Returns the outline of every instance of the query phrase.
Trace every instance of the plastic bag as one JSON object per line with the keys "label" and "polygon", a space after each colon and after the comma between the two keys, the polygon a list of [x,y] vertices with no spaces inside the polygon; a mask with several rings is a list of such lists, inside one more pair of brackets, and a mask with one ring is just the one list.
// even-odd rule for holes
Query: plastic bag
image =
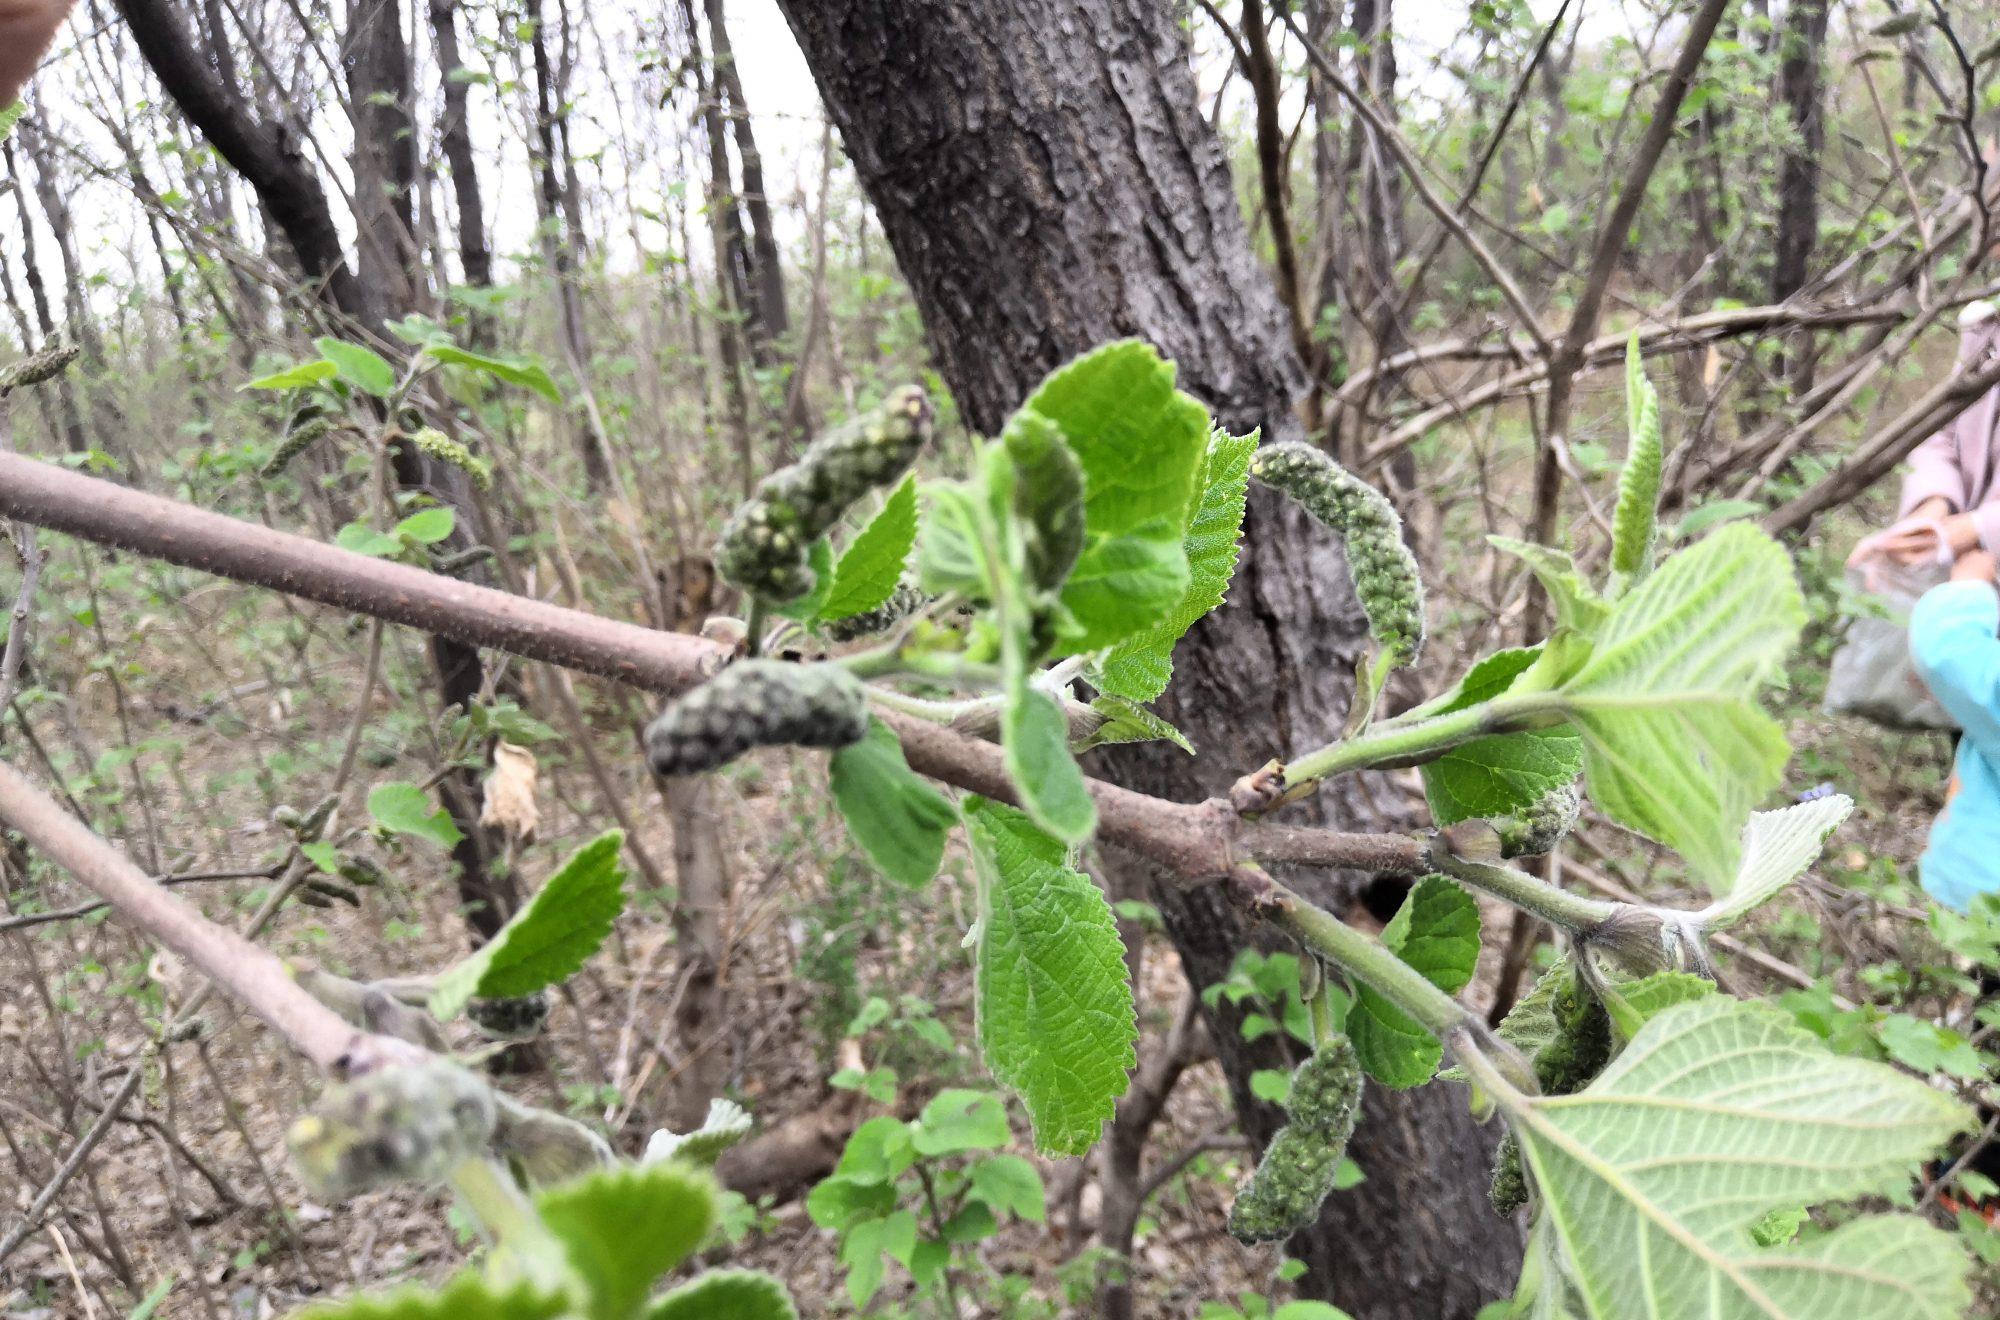
{"label": "plastic bag", "polygon": [[1924,592],[1950,578],[1949,562],[1899,564],[1879,556],[1849,562],[1848,583],[1857,594],[1875,599],[1884,614],[1854,617],[1832,659],[1825,701],[1827,711],[1854,715],[1892,730],[1955,730],[1959,726],[1929,692],[1910,657],[1907,626],[1911,609]]}

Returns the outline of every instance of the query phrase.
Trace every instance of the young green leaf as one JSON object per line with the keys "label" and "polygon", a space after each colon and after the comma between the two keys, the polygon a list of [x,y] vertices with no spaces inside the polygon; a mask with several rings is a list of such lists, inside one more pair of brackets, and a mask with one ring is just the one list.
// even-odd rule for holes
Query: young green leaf
{"label": "young green leaf", "polygon": [[438,362],[482,372],[504,382],[530,389],[552,403],[561,404],[561,393],[544,365],[531,357],[509,358],[480,354],[449,344],[434,343],[427,346],[425,352]]}
{"label": "young green leaf", "polygon": [[1036,824],[1067,844],[1081,843],[1094,832],[1097,812],[1081,771],[1069,749],[1067,719],[1058,704],[1047,694],[1022,683],[1010,695],[1002,714],[1002,738],[1005,766],[1027,812]]}
{"label": "young green leaf", "polygon": [[1609,606],[1581,575],[1571,555],[1567,552],[1506,536],[1490,535],[1487,539],[1495,548],[1521,559],[1541,583],[1555,610],[1557,622],[1587,637],[1594,636]]}
{"label": "young green leaf", "polygon": [[[1456,994],[1470,980],[1478,958],[1480,927],[1477,904],[1463,888],[1445,877],[1431,874],[1419,881],[1382,934],[1382,943],[1447,994]],[[1376,1080],[1401,1090],[1421,1085],[1432,1079],[1442,1058],[1442,1044],[1409,1016],[1366,986],[1357,986],[1354,1002],[1347,1014],[1346,1028],[1365,1072]]]}
{"label": "young green leaf", "polygon": [[487,1281],[481,1274],[469,1270],[456,1275],[444,1288],[419,1284],[407,1285],[385,1292],[355,1294],[337,1300],[313,1304],[293,1313],[288,1320],[550,1320],[570,1314],[570,1302],[563,1296],[542,1292],[522,1283],[506,1288]]}
{"label": "young green leaf", "polygon": [[1076,746],[1078,752],[1098,746],[1157,740],[1170,741],[1190,754],[1194,753],[1194,747],[1180,730],[1150,710],[1122,697],[1101,694],[1090,703],[1091,709],[1103,717],[1103,722]]}
{"label": "young green leaf", "polygon": [[1776,787],[1790,753],[1782,726],[1755,706],[1753,698],[1795,642],[1805,618],[1804,602],[1783,548],[1757,527],[1735,523],[1671,558],[1615,605],[1587,661],[1553,696],[1583,737],[1585,777],[1591,799],[1607,816],[1678,851],[1696,877],[1719,892],[1727,888],[1740,851],[1739,834],[1757,800]]}
{"label": "young green leaf", "polygon": [[395,370],[388,361],[369,348],[324,335],[313,342],[327,361],[332,363],[340,379],[372,396],[385,398],[394,393],[396,382]]}
{"label": "young green leaf", "polygon": [[1004,1106],[997,1097],[980,1091],[949,1088],[938,1093],[927,1105],[911,1129],[912,1148],[919,1154],[928,1157],[1004,1147],[1011,1137]]}
{"label": "young green leaf", "polygon": [[818,613],[821,620],[842,619],[878,608],[893,594],[905,571],[917,531],[917,508],[915,478],[912,473],[890,494],[874,518],[855,537],[836,564],[828,591]]}
{"label": "young green leaf", "polygon": [[1688,972],[1667,970],[1630,982],[1607,984],[1602,999],[1620,1041],[1629,1041],[1652,1019],[1668,1008],[1716,993],[1715,985],[1706,979]]}
{"label": "young green leaf", "polygon": [[979,534],[978,491],[965,482],[926,483],[922,492],[926,504],[918,558],[920,583],[924,591],[935,596],[958,592],[974,600],[987,600],[992,571],[989,561],[990,551]]}
{"label": "young green leaf", "polygon": [[331,361],[322,358],[296,364],[290,367],[252,380],[239,387],[240,390],[270,390],[279,391],[311,387],[332,379],[338,372],[337,366]]}
{"label": "young green leaf", "polygon": [[1142,340],[1109,343],[1053,372],[1028,401],[1028,408],[1059,426],[1082,467],[1087,487],[1086,520],[1091,535],[1108,538],[1133,531],[1163,517],[1178,531],[1184,525],[1210,431],[1207,413],[1200,403],[1175,388],[1175,368]]}
{"label": "young green leaf", "polygon": [[937,872],[957,812],[950,800],[910,770],[895,734],[879,720],[871,719],[867,737],[832,754],[830,775],[832,795],[850,833],[876,866],[892,879],[912,887],[924,886]]}
{"label": "young green leaf", "polygon": [[1714,903],[1696,915],[1705,928],[1721,929],[1765,902],[1810,867],[1819,856],[1826,839],[1850,814],[1855,803],[1844,795],[1834,794],[1775,811],[1752,813],[1743,831],[1741,860],[1734,884]]}
{"label": "young green leaf", "polygon": [[1236,438],[1219,429],[1211,436],[1198,486],[1199,493],[1183,541],[1189,569],[1189,583],[1180,600],[1159,622],[1115,645],[1098,666],[1094,682],[1101,692],[1144,703],[1158,697],[1171,681],[1173,648],[1191,626],[1222,603],[1237,563],[1240,532],[1244,514],[1250,457],[1259,440],[1259,432]]}
{"label": "young green leaf", "polygon": [[1082,552],[1085,539],[1084,479],[1081,466],[1059,426],[1025,407],[1010,418],[995,452],[1005,460],[1008,470],[1004,476],[1010,511],[1021,535],[1022,575],[1029,587],[1048,593],[1062,588]]}
{"label": "young green leaf", "polygon": [[589,1320],[630,1320],[639,1315],[657,1279],[692,1253],[709,1233],[716,1216],[716,1186],[711,1176],[680,1163],[664,1162],[600,1172],[544,1192],[535,1201],[543,1222],[563,1247],[587,1294],[585,1313]]}
{"label": "young green leaf", "polygon": [[1729,1320],[1820,1320],[1833,1316],[1866,1316],[1873,1320],[1948,1320],[1969,1304],[1965,1258],[1949,1237],[1910,1216],[1867,1216],[1799,1246],[1759,1249],[1748,1233],[1771,1210],[1884,1194],[1906,1187],[1911,1167],[1971,1123],[1969,1109],[1887,1066],[1831,1054],[1774,1007],[1712,995],[1667,1009],[1651,1020],[1591,1085],[1575,1095],[1530,1098],[1508,1090],[1498,1096],[1532,1170],[1550,1240],[1545,1258],[1566,1274],[1575,1307],[1590,1320],[1622,1320],[1641,1315]]}
{"label": "young green leaf", "polygon": [[972,1196],[984,1202],[996,1215],[1010,1213],[1025,1221],[1040,1223],[1046,1219],[1045,1189],[1041,1176],[1033,1164],[1019,1155],[1003,1154],[985,1158],[968,1169]]}
{"label": "young green leaf", "polygon": [[568,978],[600,947],[625,904],[619,858],[624,835],[614,829],[599,836],[576,851],[509,922],[474,953],[438,977],[428,1007],[440,1021],[454,1017],[471,997],[502,998],[525,996]]}
{"label": "young green leaf", "polygon": [[425,839],[446,848],[454,847],[464,837],[444,808],[433,807],[428,796],[416,784],[394,782],[378,786],[370,792],[367,804],[370,815],[379,826],[397,834]]}
{"label": "young green leaf", "polygon": [[1635,579],[1650,571],[1657,529],[1657,507],[1664,455],[1658,394],[1645,376],[1636,333],[1628,339],[1626,363],[1626,387],[1628,410],[1628,453],[1621,473],[1613,516],[1612,570],[1625,582]]}
{"label": "young green leaf", "polygon": [[741,1106],[725,1097],[711,1098],[704,1122],[699,1128],[687,1133],[674,1133],[664,1129],[651,1134],[641,1162],[649,1164],[671,1159],[677,1159],[693,1165],[712,1168],[723,1152],[741,1142],[750,1132],[752,1125],[751,1115]]}
{"label": "young green leaf", "polygon": [[[1465,819],[1505,817],[1533,806],[1547,793],[1573,781],[1582,768],[1582,744],[1573,729],[1561,727],[1487,736],[1455,747],[1419,768],[1435,824],[1442,827]],[[1504,694],[1541,656],[1541,647],[1505,649],[1475,664],[1451,693],[1423,708],[1428,717],[1465,709]]]}
{"label": "young green leaf", "polygon": [[980,885],[980,915],[976,928],[977,1025],[987,1066],[996,1078],[1020,1094],[1033,1122],[1038,1148],[1050,1154],[1080,1155],[1091,1147],[1123,1091],[1135,1060],[1136,1021],[1120,936],[1104,895],[1090,879],[1067,866],[1063,847],[1009,807],[974,798],[965,809]]}
{"label": "young green leaf", "polygon": [[1061,599],[1079,628],[1075,635],[1065,638],[1064,654],[1077,654],[1102,649],[1150,628],[1187,593],[1190,574],[1178,524],[1161,517],[1128,532],[1106,538],[1094,534],[1064,583]]}
{"label": "young green leaf", "polygon": [[754,1270],[725,1269],[710,1271],[660,1297],[646,1313],[646,1320],[797,1320],[797,1311],[784,1285],[774,1277]]}
{"label": "young green leaf", "polygon": [[440,506],[421,510],[401,520],[394,530],[394,535],[422,545],[434,545],[449,539],[455,527],[455,516],[452,509]]}
{"label": "young green leaf", "polygon": [[894,1259],[908,1267],[917,1246],[917,1224],[912,1210],[895,1210],[879,1218],[861,1221],[847,1230],[841,1244],[840,1261],[848,1269],[847,1290],[856,1307],[865,1307],[882,1285],[885,1277],[884,1259]]}
{"label": "young green leaf", "polygon": [[25,103],[17,99],[0,108],[0,141],[4,141],[27,112]]}

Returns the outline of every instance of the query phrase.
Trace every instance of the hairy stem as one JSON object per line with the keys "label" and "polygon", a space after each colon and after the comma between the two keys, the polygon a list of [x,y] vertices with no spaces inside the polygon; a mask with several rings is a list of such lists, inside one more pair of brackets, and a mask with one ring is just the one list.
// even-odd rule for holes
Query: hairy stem
{"label": "hairy stem", "polygon": [[1613,915],[1624,905],[1574,894],[1547,883],[1519,869],[1461,858],[1440,847],[1431,849],[1429,860],[1436,871],[1564,929],[1587,932]]}
{"label": "hairy stem", "polygon": [[1417,765],[1467,741],[1503,730],[1523,711],[1516,710],[1518,700],[1502,697],[1445,714],[1408,723],[1379,725],[1360,736],[1327,745],[1293,759],[1284,767],[1287,788],[1295,788],[1356,770]]}

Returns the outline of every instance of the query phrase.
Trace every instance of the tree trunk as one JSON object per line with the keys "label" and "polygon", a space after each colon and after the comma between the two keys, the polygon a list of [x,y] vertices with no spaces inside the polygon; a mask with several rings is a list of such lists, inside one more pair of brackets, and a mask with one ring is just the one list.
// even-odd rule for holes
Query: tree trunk
{"label": "tree trunk", "polygon": [[[483,208],[475,158],[468,129],[466,83],[456,75],[462,63],[455,26],[456,0],[430,0],[429,16],[443,94],[443,112],[439,127],[440,144],[449,166],[456,207],[456,225],[460,261],[465,283],[478,288],[490,287],[492,280],[492,256],[486,238]],[[482,314],[471,319],[476,330],[487,321]],[[477,333],[474,340],[484,341]]]}
{"label": "tree trunk", "polygon": [[742,204],[749,223],[749,280],[751,301],[745,306],[746,335],[753,357],[760,366],[770,366],[776,359],[776,342],[786,334],[789,326],[782,268],[763,172],[763,167],[725,20],[724,0],[706,0],[706,13],[710,29],[717,100],[726,103],[742,175]]}
{"label": "tree trunk", "polygon": [[[1781,303],[1805,286],[1817,237],[1820,158],[1826,148],[1823,65],[1830,13],[1829,0],[1790,0],[1785,19],[1778,80],[1778,98],[1800,140],[1784,153],[1780,168],[1777,224],[1770,301]],[[1802,394],[1811,388],[1809,336],[1795,336],[1792,346],[1799,355],[1792,373],[1794,394]]]}
{"label": "tree trunk", "polygon": [[[905,0],[780,0],[921,309],[934,354],[969,425],[991,434],[1052,367],[1113,337],[1143,335],[1180,364],[1182,383],[1236,431],[1260,425],[1269,439],[1301,434],[1292,406],[1306,387],[1281,307],[1251,252],[1220,143],[1198,117],[1186,43],[1172,7],[1145,0],[1023,0],[964,8]],[[1160,707],[1204,753],[1195,760],[1163,744],[1117,749],[1102,764],[1121,783],[1187,801],[1212,795],[1274,754],[1323,742],[1338,730],[1365,630],[1336,548],[1291,509],[1259,493],[1249,503],[1245,554],[1228,604],[1198,627],[1176,654],[1177,681]],[[1370,1320],[1467,1320],[1510,1285],[1519,1261],[1518,1233],[1485,1206],[1488,1137],[1471,1123],[1458,1088],[1440,1085],[1402,1094],[1374,1087],[1352,1152],[1369,1176],[1358,1188],[1330,1199],[1319,1225],[1290,1244],[1310,1269],[1301,1287]],[[1219,980],[1247,941],[1245,928],[1217,889],[1155,884],[1155,897],[1192,985]],[[1244,1043],[1234,1014],[1217,1011],[1209,1022],[1244,1129],[1261,1145],[1282,1115],[1248,1093],[1253,1069],[1281,1065],[1277,1040]],[[1350,786],[1334,786],[1313,808],[1351,827],[1388,823]],[[1296,879],[1325,899],[1325,876]]]}

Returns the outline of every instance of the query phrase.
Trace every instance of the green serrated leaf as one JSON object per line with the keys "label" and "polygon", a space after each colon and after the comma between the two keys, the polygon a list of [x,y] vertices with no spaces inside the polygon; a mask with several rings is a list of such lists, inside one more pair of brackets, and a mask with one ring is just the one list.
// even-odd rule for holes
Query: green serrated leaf
{"label": "green serrated leaf", "polygon": [[1594,636],[1609,609],[1606,603],[1581,575],[1572,556],[1567,552],[1506,536],[1491,535],[1486,538],[1491,545],[1522,560],[1541,583],[1555,610],[1558,623],[1586,637]]}
{"label": "green serrated leaf", "polygon": [[1102,692],[1144,703],[1162,694],[1172,678],[1172,650],[1193,624],[1222,604],[1237,563],[1251,456],[1260,439],[1258,431],[1238,438],[1218,429],[1211,437],[1200,478],[1193,516],[1182,541],[1189,567],[1189,584],[1180,601],[1160,622],[1114,646],[1098,666],[1096,687]]}
{"label": "green serrated leaf", "polygon": [[855,537],[837,562],[826,598],[819,611],[819,618],[827,622],[874,610],[890,598],[904,574],[917,534],[917,507],[915,477],[912,473],[892,492],[874,518]]}
{"label": "green serrated leaf", "polygon": [[966,816],[980,883],[976,976],[978,1031],[989,1072],[1021,1096],[1034,1126],[1037,1146],[1048,1154],[1080,1155],[1089,1149],[1123,1092],[1135,1061],[1136,1021],[1121,939],[1104,895],[1089,878],[1068,867],[1063,848],[1018,812],[980,798],[967,803]]}
{"label": "green serrated leaf", "polygon": [[560,1243],[587,1292],[586,1316],[591,1320],[629,1320],[639,1315],[656,1281],[695,1250],[707,1236],[715,1221],[717,1190],[712,1176],[681,1163],[663,1162],[610,1170],[577,1179],[540,1194],[535,1201],[543,1222]]}
{"label": "green serrated leaf", "polygon": [[[1470,980],[1478,959],[1480,930],[1478,906],[1469,893],[1446,877],[1431,875],[1418,881],[1382,935],[1382,943],[1447,994],[1456,994]],[[1358,986],[1346,1020],[1346,1030],[1364,1070],[1377,1081],[1402,1090],[1431,1081],[1443,1056],[1440,1042],[1406,1014],[1367,986]]]}
{"label": "green serrated leaf", "polygon": [[959,817],[950,800],[910,770],[896,735],[879,720],[871,719],[868,735],[859,742],[837,750],[831,759],[830,778],[832,795],[852,837],[882,872],[900,883],[914,887],[923,886],[937,873],[950,831]]}
{"label": "green serrated leaf", "polygon": [[914,1214],[908,1210],[896,1210],[879,1218],[858,1222],[848,1229],[841,1243],[840,1260],[847,1270],[847,1292],[856,1307],[865,1307],[879,1289],[885,1277],[884,1259],[895,1259],[907,1265],[917,1247],[917,1226]]}
{"label": "green serrated leaf", "polygon": [[[1455,747],[1419,768],[1435,824],[1442,827],[1467,819],[1502,817],[1528,808],[1550,791],[1574,780],[1582,765],[1582,743],[1573,730],[1561,727],[1487,736]],[[1503,695],[1541,658],[1543,647],[1500,650],[1475,664],[1449,694],[1423,708],[1426,717],[1456,712]]]}
{"label": "green serrated leaf", "polygon": [[798,1313],[784,1285],[774,1277],[753,1270],[727,1269],[710,1271],[660,1297],[646,1313],[646,1320],[796,1320]]}
{"label": "green serrated leaf", "polygon": [[1061,427],[1086,476],[1086,525],[1094,537],[1115,537],[1164,517],[1177,531],[1184,525],[1211,428],[1203,405],[1175,388],[1175,368],[1142,340],[1125,340],[1108,344],[1053,372],[1028,401],[1027,407]]}
{"label": "green serrated leaf", "polygon": [[1628,453],[1620,476],[1614,513],[1611,564],[1614,573],[1627,582],[1642,576],[1651,569],[1657,526],[1657,506],[1664,456],[1658,393],[1646,378],[1636,333],[1628,339],[1626,362],[1626,389],[1628,409]]}
{"label": "green serrated leaf", "polygon": [[1178,524],[1162,517],[1126,533],[1105,537],[1093,535],[1063,585],[1061,599],[1078,625],[1075,635],[1064,638],[1064,654],[1079,654],[1104,648],[1151,628],[1188,592],[1189,570]]}
{"label": "green serrated leaf", "polygon": [[1182,732],[1157,714],[1125,698],[1113,695],[1100,695],[1090,703],[1091,709],[1103,716],[1103,722],[1074,749],[1079,752],[1098,746],[1161,740],[1170,741],[1192,755],[1195,748]]}
{"label": "green serrated leaf", "polygon": [[369,348],[324,335],[313,342],[327,361],[332,363],[340,379],[371,396],[386,398],[395,392],[396,381],[395,370],[388,361]]}
{"label": "green serrated leaf", "polygon": [[972,1195],[982,1201],[996,1214],[1012,1214],[1022,1220],[1039,1223],[1046,1219],[1046,1201],[1044,1184],[1035,1166],[1019,1155],[1002,1154],[981,1160],[968,1169]]}
{"label": "green serrated leaf", "polygon": [[446,848],[454,847],[464,837],[445,809],[432,806],[430,798],[416,785],[404,782],[393,782],[378,786],[370,792],[367,805],[370,816],[380,826],[396,834],[425,839]]}
{"label": "green serrated leaf", "polygon": [[311,387],[332,379],[339,370],[332,361],[322,358],[301,363],[274,373],[254,379],[240,386],[239,390],[286,390]]}
{"label": "green serrated leaf", "polygon": [[1609,817],[1678,851],[1696,877],[1719,893],[1727,888],[1740,853],[1739,835],[1754,805],[1777,785],[1790,752],[1782,726],[1755,706],[1753,698],[1794,644],[1805,620],[1804,602],[1784,549],[1757,527],[1736,523],[1672,557],[1613,607],[1585,664],[1556,691],[1555,699],[1585,740],[1585,777],[1592,802]]}
{"label": "green serrated leaf", "polygon": [[563,397],[546,367],[531,357],[500,357],[476,353],[453,345],[433,343],[427,346],[425,352],[436,361],[482,372],[507,383],[530,389],[552,403],[560,404]]}
{"label": "green serrated leaf", "polygon": [[1697,919],[1708,929],[1723,929],[1765,902],[1810,867],[1819,856],[1827,839],[1851,813],[1854,802],[1843,794],[1830,795],[1775,811],[1752,813],[1742,835],[1741,860],[1734,882],[1717,901],[1697,914]]}
{"label": "green serrated leaf", "polygon": [[971,486],[963,482],[926,483],[921,491],[925,504],[919,555],[919,580],[923,590],[933,596],[958,592],[974,600],[987,600],[989,577],[988,550],[978,533],[978,497]]}
{"label": "green serrated leaf", "polygon": [[1081,772],[1069,748],[1067,718],[1052,697],[1021,683],[1010,696],[1002,715],[1002,743],[1007,774],[1021,796],[1022,805],[1035,824],[1068,844],[1082,843],[1096,827],[1096,810]]}
{"label": "green serrated leaf", "polygon": [[1591,1320],[1623,1320],[1642,1315],[1671,1320],[1824,1320],[1835,1315],[1875,1320],[1948,1320],[1968,1306],[1967,1261],[1950,1237],[1910,1216],[1866,1216],[1800,1246],[1759,1249],[1749,1233],[1770,1211],[1890,1193],[1907,1186],[1911,1167],[1972,1122],[1966,1107],[1889,1067],[1829,1053],[1779,1009],[1714,995],[1667,1009],[1652,1020],[1588,1088],[1571,1096],[1529,1098],[1510,1092],[1499,1096],[1533,1175],[1543,1211],[1536,1229],[1553,1235],[1544,1258],[1565,1274],[1575,1309]]}
{"label": "green serrated leaf", "polygon": [[431,1285],[407,1285],[387,1292],[364,1293],[308,1306],[292,1314],[288,1320],[548,1320],[569,1314],[568,1299],[543,1292],[522,1283],[508,1288],[489,1283],[477,1272],[461,1272],[442,1288]]}
{"label": "green serrated leaf", "polygon": [[624,907],[623,872],[619,859],[624,837],[622,831],[610,830],[578,849],[509,922],[479,949],[437,978],[428,1009],[440,1020],[450,1020],[473,998],[513,998],[531,994],[570,977],[601,945]]}

